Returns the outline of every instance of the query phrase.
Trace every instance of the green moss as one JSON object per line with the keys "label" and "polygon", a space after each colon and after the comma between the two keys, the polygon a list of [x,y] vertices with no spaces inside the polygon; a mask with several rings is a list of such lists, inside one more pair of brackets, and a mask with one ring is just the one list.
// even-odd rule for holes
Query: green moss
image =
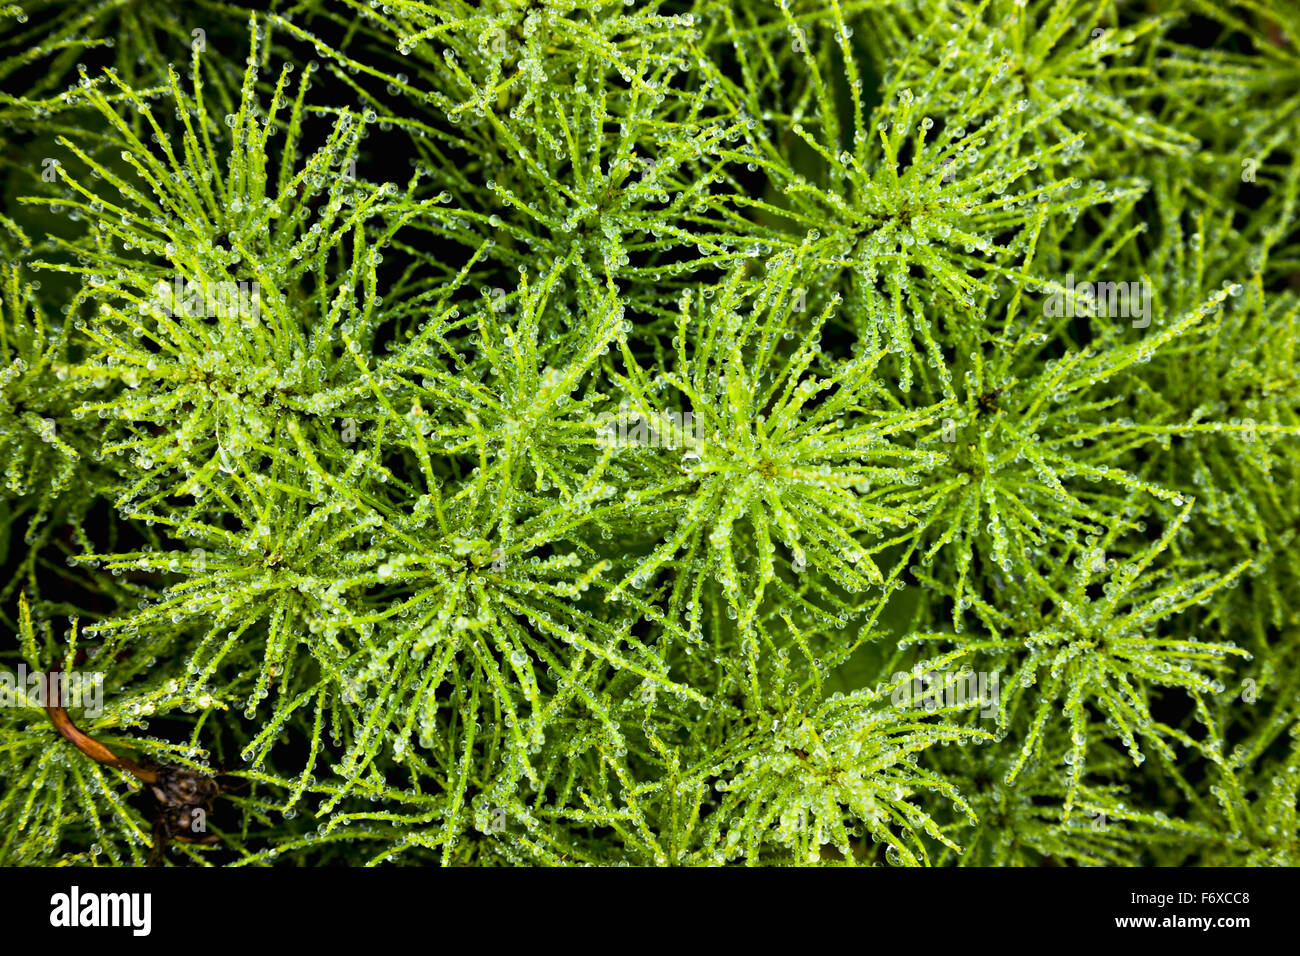
{"label": "green moss", "polygon": [[56,4],[18,3],[0,50],[0,196],[0,543],[7,551],[0,601],[6,669],[100,674],[103,707],[69,708],[76,726],[119,754],[219,775],[207,842],[163,841],[136,776],[78,751],[24,687],[0,707],[0,863],[458,864],[1296,865],[1300,782],[1300,392],[1296,388],[1299,19],[1289,2],[977,2],[343,2],[270,10],[112,3],[78,21]]}

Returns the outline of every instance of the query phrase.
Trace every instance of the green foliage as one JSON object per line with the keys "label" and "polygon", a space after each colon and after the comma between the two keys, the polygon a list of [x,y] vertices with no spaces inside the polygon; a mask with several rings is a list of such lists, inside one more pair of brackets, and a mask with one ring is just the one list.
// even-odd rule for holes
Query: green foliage
{"label": "green foliage", "polygon": [[[104,706],[69,707],[77,727],[115,752],[220,775],[210,843],[172,841],[167,863],[200,865],[1296,865],[1300,860],[1300,402],[1297,398],[1300,17],[1286,0],[896,0],[309,2],[264,11],[231,4],[100,3],[87,10],[26,0],[0,10],[0,449],[1,610],[6,670],[101,674]],[[0,863],[141,865],[161,841],[139,780],[73,747],[26,684],[0,706]]]}

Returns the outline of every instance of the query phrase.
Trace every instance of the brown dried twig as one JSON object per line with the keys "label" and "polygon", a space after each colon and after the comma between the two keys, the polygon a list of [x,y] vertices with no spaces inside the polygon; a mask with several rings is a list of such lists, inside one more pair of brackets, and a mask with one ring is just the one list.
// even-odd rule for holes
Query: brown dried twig
{"label": "brown dried twig", "polygon": [[210,776],[178,765],[140,764],[129,758],[117,755],[105,745],[78,729],[63,706],[57,677],[61,669],[56,666],[47,676],[47,712],[56,730],[84,754],[99,763],[116,768],[132,775],[148,786],[157,803],[159,812],[154,824],[154,842],[151,863],[157,863],[168,840],[205,844],[215,843],[219,839],[215,834],[193,835],[206,829],[206,819],[221,791],[220,784]]}

